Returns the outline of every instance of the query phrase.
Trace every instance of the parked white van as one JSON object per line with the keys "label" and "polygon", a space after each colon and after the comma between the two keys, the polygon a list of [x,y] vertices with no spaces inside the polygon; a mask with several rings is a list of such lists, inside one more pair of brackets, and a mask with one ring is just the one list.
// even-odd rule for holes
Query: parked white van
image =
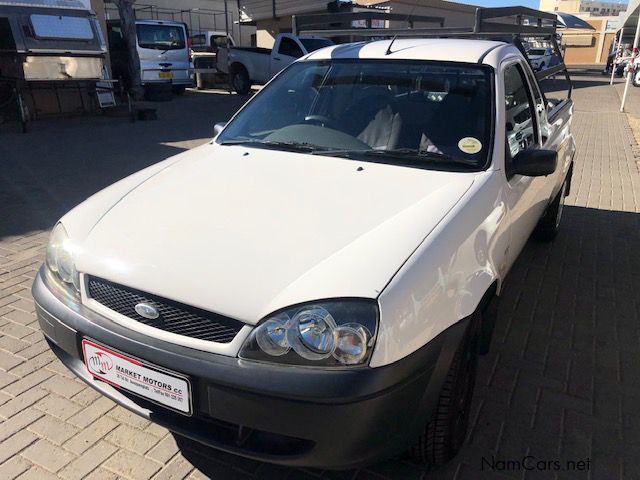
{"label": "parked white van", "polygon": [[[182,93],[186,87],[193,84],[194,74],[190,59],[190,42],[188,29],[184,23],[171,21],[149,20],[136,20],[137,40],[137,49],[140,60],[142,86],[165,83],[171,83],[175,93]],[[108,21],[107,27],[110,55],[114,78],[123,78],[126,86],[130,85],[130,73],[128,67],[128,55],[119,20]]]}

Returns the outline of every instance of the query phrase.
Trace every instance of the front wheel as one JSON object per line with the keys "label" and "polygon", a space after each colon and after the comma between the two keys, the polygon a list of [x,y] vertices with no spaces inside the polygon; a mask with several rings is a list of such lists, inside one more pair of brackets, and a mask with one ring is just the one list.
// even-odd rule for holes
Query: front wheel
{"label": "front wheel", "polygon": [[472,322],[454,357],[439,397],[437,407],[416,443],[409,451],[410,457],[416,462],[433,465],[443,465],[454,457],[463,445],[466,436],[477,367],[477,346],[478,340],[475,326]]}
{"label": "front wheel", "polygon": [[536,240],[544,242],[550,242],[557,236],[564,208],[567,185],[567,180],[565,180],[560,190],[539,221],[533,234]]}
{"label": "front wheel", "polygon": [[632,82],[633,86],[638,87],[640,86],[640,69],[638,69],[633,72]]}

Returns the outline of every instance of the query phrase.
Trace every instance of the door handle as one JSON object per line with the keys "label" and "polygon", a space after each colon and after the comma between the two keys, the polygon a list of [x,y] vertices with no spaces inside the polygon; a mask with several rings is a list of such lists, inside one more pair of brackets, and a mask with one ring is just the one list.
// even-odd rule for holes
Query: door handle
{"label": "door handle", "polygon": [[278,57],[273,57],[274,60],[280,61],[281,59]]}

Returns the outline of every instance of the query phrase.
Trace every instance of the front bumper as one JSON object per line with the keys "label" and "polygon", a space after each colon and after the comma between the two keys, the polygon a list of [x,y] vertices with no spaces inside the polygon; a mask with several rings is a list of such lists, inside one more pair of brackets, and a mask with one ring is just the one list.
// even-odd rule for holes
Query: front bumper
{"label": "front bumper", "polygon": [[[458,323],[406,358],[391,365],[375,368],[326,369],[264,364],[195,350],[159,340],[127,329],[48,288],[42,268],[36,278],[32,290],[40,325],[53,351],[66,366],[89,385],[126,408],[179,434],[215,448],[254,459],[287,465],[332,468],[347,468],[361,465],[403,452],[418,435],[434,408],[451,360],[466,326],[465,320]],[[85,337],[168,369],[190,376],[193,390],[193,417],[184,416],[122,391],[92,377],[84,367],[81,340]]]}

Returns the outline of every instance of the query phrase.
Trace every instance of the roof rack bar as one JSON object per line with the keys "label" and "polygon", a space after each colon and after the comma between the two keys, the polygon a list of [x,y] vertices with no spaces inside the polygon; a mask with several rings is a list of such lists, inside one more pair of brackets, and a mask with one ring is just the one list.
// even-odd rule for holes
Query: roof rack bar
{"label": "roof rack bar", "polygon": [[[303,30],[314,30],[309,27],[321,25],[323,26],[334,23],[348,23],[358,20],[363,20],[367,21],[376,20],[397,21],[406,22],[412,27],[415,22],[430,23],[436,23],[443,27],[445,21],[444,17],[413,15],[396,14],[387,12],[382,10],[371,10],[373,11],[334,13],[328,13],[304,15],[296,15],[292,16],[292,30],[293,34],[299,34]],[[355,27],[354,30],[359,30]]]}
{"label": "roof rack bar", "polygon": [[512,7],[501,7],[487,8],[479,7],[476,11],[476,18],[480,18],[480,22],[487,19],[492,19],[516,16],[517,17],[526,17],[535,18],[537,23],[542,20],[549,20],[554,22],[558,20],[555,14],[533,9],[526,7],[514,6]]}
{"label": "roof rack bar", "polygon": [[[426,28],[412,28],[413,22],[438,23],[442,34],[453,33],[500,34],[539,36],[551,35],[555,33],[557,28],[557,18],[555,14],[540,11],[525,7],[505,7],[487,8],[477,7],[475,14],[475,20],[473,25],[468,27],[455,27],[455,31],[444,27],[444,17],[417,16],[388,13],[381,11],[333,13],[293,16],[292,29],[294,33],[299,35],[303,33],[327,36],[340,36],[345,35],[364,36],[411,36],[430,35],[439,29]],[[342,28],[337,29],[325,28],[316,28],[335,23],[349,22],[359,19],[370,20],[375,19],[407,22],[411,27],[402,29]],[[487,21],[501,19],[502,21]],[[509,19],[516,21],[504,21]]]}
{"label": "roof rack bar", "polygon": [[[495,23],[496,28],[491,31],[476,32],[472,28],[466,27],[420,28],[406,29],[386,29],[364,28],[330,29],[308,29],[300,30],[299,34],[313,34],[318,36],[331,37],[351,35],[355,36],[370,37],[444,37],[452,35],[485,38],[508,35],[513,35],[513,29],[507,25]],[[521,31],[524,36],[533,38],[540,37],[548,38],[553,35],[555,30],[548,28],[540,28],[529,26],[522,26]]]}
{"label": "roof rack bar", "polygon": [[563,63],[559,64],[545,69],[540,71],[536,72],[536,77],[538,80],[542,80],[549,77],[557,74],[564,71],[566,67]]}
{"label": "roof rack bar", "polygon": [[513,7],[477,8],[473,25],[466,27],[444,27],[444,20],[439,17],[414,17],[415,21],[439,23],[441,28],[342,28],[338,29],[318,28],[327,25],[360,19],[402,20],[414,26],[409,17],[396,14],[390,14],[383,11],[358,13],[343,13],[297,16],[293,16],[293,31],[299,35],[304,33],[327,37],[345,36],[366,37],[420,37],[424,38],[455,37],[498,40],[514,44],[521,52],[525,59],[529,61],[522,39],[543,39],[550,42],[561,60],[559,64],[536,73],[536,77],[539,81],[564,71],[568,84],[568,94],[570,99],[572,90],[571,80],[556,36],[558,23],[556,14],[518,6]]}

